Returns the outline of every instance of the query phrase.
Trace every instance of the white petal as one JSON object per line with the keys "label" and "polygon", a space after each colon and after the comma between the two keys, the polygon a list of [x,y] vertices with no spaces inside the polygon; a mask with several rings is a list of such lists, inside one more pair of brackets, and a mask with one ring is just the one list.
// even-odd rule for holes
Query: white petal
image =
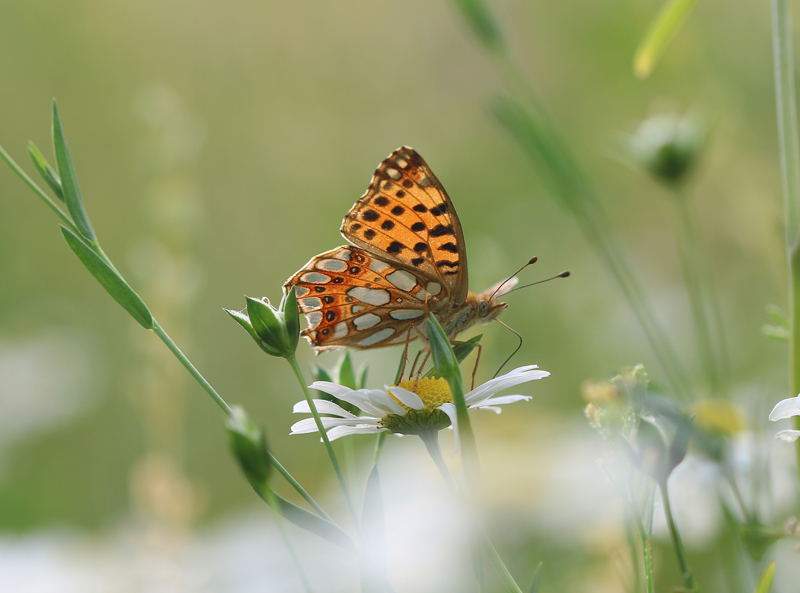
{"label": "white petal", "polygon": [[[368,420],[373,420],[376,425],[378,420],[367,417],[351,419],[349,418],[342,418],[322,417],[321,421],[324,429],[345,425],[352,426],[362,424],[373,424]],[[313,418],[307,418],[297,422],[291,426],[291,434],[304,434],[318,431],[316,423]]]}
{"label": "white petal", "polygon": [[327,381],[315,381],[309,388],[329,394],[340,399],[345,399],[341,396],[353,392],[353,390],[345,386]]}
{"label": "white petal", "polygon": [[424,408],[424,403],[418,395],[408,390],[398,386],[390,386],[386,389],[405,405],[413,409],[418,410]]}
{"label": "white petal", "polygon": [[543,378],[549,376],[549,372],[541,370],[535,365],[526,366],[518,368],[506,374],[488,381],[465,395],[466,403],[471,406],[478,404],[505,389],[530,381]]}
{"label": "white petal", "polygon": [[438,409],[445,413],[450,419],[452,424],[451,428],[454,428],[454,436],[455,438],[453,456],[460,450],[460,437],[458,429],[457,412],[454,403],[445,403],[438,407]]}
{"label": "white petal", "polygon": [[496,406],[486,405],[482,405],[475,408],[477,409],[486,410],[494,412],[494,413],[499,414],[502,412],[502,408]]}
{"label": "white petal", "polygon": [[788,418],[795,416],[800,415],[800,395],[797,397],[781,400],[773,409],[769,416],[770,421],[775,421]]}
{"label": "white petal", "polygon": [[473,404],[468,407],[473,408],[484,408],[487,406],[494,406],[503,405],[520,401],[529,401],[533,396],[521,395],[507,395],[505,396],[500,396],[487,399],[478,404]]}
{"label": "white petal", "polygon": [[[373,400],[373,392],[382,393],[378,390],[365,390],[350,390],[346,393],[342,392],[338,397],[343,400],[356,406],[363,411],[373,416],[382,417],[386,415],[386,410],[381,406],[376,404]],[[389,397],[384,392],[383,396]]]}
{"label": "white petal", "polygon": [[336,440],[336,439],[353,434],[370,434],[380,432],[385,430],[382,426],[360,425],[358,426],[341,426],[333,428],[327,432],[330,441]]}
{"label": "white petal", "polygon": [[[336,404],[328,400],[314,399],[313,401],[319,414],[332,414],[344,418],[356,418],[356,416],[340,407]],[[311,413],[309,405],[307,401],[303,400],[295,404],[293,408],[293,413]]]}
{"label": "white petal", "polygon": [[800,438],[800,430],[784,430],[775,434],[776,438],[780,439],[787,442],[793,442]]}
{"label": "white petal", "polygon": [[402,415],[406,414],[406,410],[387,393],[381,390],[361,390],[365,392],[369,392],[369,396],[372,404],[378,407],[384,411],[384,415],[389,414]]}

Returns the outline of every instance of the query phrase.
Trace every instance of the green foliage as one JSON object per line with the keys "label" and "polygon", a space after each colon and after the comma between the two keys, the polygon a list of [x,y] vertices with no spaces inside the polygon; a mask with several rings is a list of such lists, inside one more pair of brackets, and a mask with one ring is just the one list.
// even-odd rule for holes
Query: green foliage
{"label": "green foliage", "polygon": [[674,37],[697,4],[698,0],[668,0],[664,4],[645,34],[634,55],[634,73],[641,78],[645,78],[650,75],[669,43]]}

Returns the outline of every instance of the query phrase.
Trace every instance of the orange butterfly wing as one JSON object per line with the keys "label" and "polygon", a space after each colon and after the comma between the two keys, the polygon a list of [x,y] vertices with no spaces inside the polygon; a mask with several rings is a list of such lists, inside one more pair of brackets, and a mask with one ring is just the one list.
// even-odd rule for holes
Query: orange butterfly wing
{"label": "orange butterfly wing", "polygon": [[468,290],[467,263],[462,228],[451,201],[441,184],[419,154],[409,147],[401,147],[386,158],[377,169],[367,191],[356,203],[344,219],[340,232],[346,239],[377,257],[424,278],[442,284],[446,289],[446,294],[441,295],[436,304],[442,306],[451,300],[457,305],[465,301]]}

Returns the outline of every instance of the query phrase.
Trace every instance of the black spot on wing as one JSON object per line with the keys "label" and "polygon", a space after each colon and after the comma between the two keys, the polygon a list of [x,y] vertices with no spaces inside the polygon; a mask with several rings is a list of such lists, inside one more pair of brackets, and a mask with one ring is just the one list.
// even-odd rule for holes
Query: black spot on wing
{"label": "black spot on wing", "polygon": [[372,222],[379,220],[379,215],[376,211],[371,209],[366,209],[362,214],[362,218],[367,221]]}
{"label": "black spot on wing", "polygon": [[406,246],[396,241],[392,241],[387,248],[387,253],[395,254],[401,252]]}
{"label": "black spot on wing", "polygon": [[438,247],[438,250],[446,251],[452,253],[458,253],[458,249],[456,245],[452,242],[448,242]]}
{"label": "black spot on wing", "polygon": [[453,235],[454,233],[453,229],[451,225],[446,226],[440,224],[430,230],[429,235],[433,237],[438,237],[448,235]]}
{"label": "black spot on wing", "polygon": [[386,220],[381,224],[381,228],[386,231],[390,231],[394,228],[395,224],[392,220]]}
{"label": "black spot on wing", "polygon": [[426,225],[422,222],[416,222],[410,227],[412,231],[416,232],[420,232],[426,229]]}
{"label": "black spot on wing", "polygon": [[389,199],[384,196],[378,196],[374,201],[375,204],[381,207],[385,207],[386,206],[390,203]]}
{"label": "black spot on wing", "polygon": [[413,250],[418,253],[420,253],[426,251],[428,247],[426,243],[423,242],[419,242],[414,245]]}

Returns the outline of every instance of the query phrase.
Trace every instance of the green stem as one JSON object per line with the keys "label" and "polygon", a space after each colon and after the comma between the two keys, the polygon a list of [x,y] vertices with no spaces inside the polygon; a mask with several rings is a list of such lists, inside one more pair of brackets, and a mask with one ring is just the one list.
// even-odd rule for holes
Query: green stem
{"label": "green stem", "polygon": [[357,532],[360,532],[358,517],[356,509],[349,491],[348,485],[320,417],[295,356],[286,359],[290,365],[302,389],[305,398],[308,404],[316,425],[329,456],[333,468],[338,480],[350,514]]}
{"label": "green stem", "polygon": [[[438,431],[433,430],[424,432],[419,435],[425,445],[427,450],[440,472],[444,480],[457,496],[461,496],[461,493],[455,480],[445,462],[442,455],[438,440]],[[515,593],[522,593],[522,591],[515,581],[482,527],[480,529],[481,545],[490,561],[509,590]]]}
{"label": "green stem", "polygon": [[217,405],[229,416],[231,415],[231,408],[206,380],[161,327],[155,319],[153,319],[153,330],[172,352],[192,376],[200,385],[212,398]]}
{"label": "green stem", "polygon": [[[800,255],[797,250],[800,237],[800,139],[798,135],[794,74],[791,6],[789,0],[772,0],[773,49],[779,143],[786,224],[786,235],[789,277],[789,297],[792,329],[790,347],[790,373],[791,395],[796,396],[800,391]],[[796,444],[798,476],[800,478],[800,439]],[[800,430],[800,416],[794,419],[794,427]]]}
{"label": "green stem", "polygon": [[666,481],[659,484],[662,495],[665,513],[670,533],[680,568],[685,587],[691,591],[696,591],[697,589],[686,560],[684,547],[676,524],[673,517]]}
{"label": "green stem", "polygon": [[372,465],[374,466],[377,465],[379,459],[388,434],[387,432],[381,432],[377,436],[373,453]]}
{"label": "green stem", "polygon": [[[628,546],[633,573],[633,583],[632,592],[637,593],[641,590],[642,576],[642,568],[639,562],[638,556],[639,556],[637,543],[635,538],[634,523],[631,517],[628,517],[625,528],[626,541]],[[642,546],[646,542],[642,538]]]}
{"label": "green stem", "polygon": [[284,478],[311,506],[321,517],[335,524],[335,522],[324,510],[305,490],[293,477],[275,457],[272,453],[269,453],[272,464]]}
{"label": "green stem", "polygon": [[711,337],[711,325],[707,314],[708,306],[707,293],[705,289],[704,276],[701,270],[692,219],[689,209],[688,198],[682,191],[676,189],[673,201],[676,207],[678,226],[678,248],[681,266],[689,298],[694,325],[699,356],[711,390],[712,395],[720,395],[722,385],[714,343]]}
{"label": "green stem", "polygon": [[270,507],[275,517],[275,519],[282,537],[303,584],[304,589],[308,593],[314,593],[299,556],[287,529],[285,520],[279,509],[279,504],[271,488],[266,487],[261,489],[263,495],[268,499]]}
{"label": "green stem", "polygon": [[535,91],[520,72],[515,62],[504,49],[499,49],[491,54],[511,96],[516,96],[519,103],[529,109],[528,117],[537,123],[545,138],[542,142],[547,145],[548,155],[543,154],[540,147],[530,155],[538,162],[545,161],[546,171],[551,177],[551,181],[580,226],[586,239],[598,253],[629,302],[675,393],[686,400],[686,374],[670,342],[647,303],[642,290],[615,243],[604,230],[612,227],[601,205],[575,158],[561,140],[542,102]]}

